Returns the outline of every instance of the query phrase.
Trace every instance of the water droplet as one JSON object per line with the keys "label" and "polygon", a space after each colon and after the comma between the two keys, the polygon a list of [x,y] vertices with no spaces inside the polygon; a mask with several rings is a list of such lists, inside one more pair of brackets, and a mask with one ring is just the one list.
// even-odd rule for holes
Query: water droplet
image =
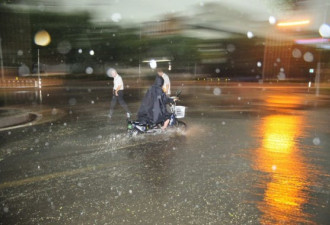
{"label": "water droplet", "polygon": [[87,67],[85,71],[87,75],[88,74],[92,74],[93,72],[93,68],[91,67]]}
{"label": "water droplet", "polygon": [[115,13],[113,14],[112,14],[111,18],[113,22],[119,22],[122,18],[120,13]]}
{"label": "water droplet", "polygon": [[66,41],[62,41],[58,44],[57,49],[57,51],[62,54],[66,54],[70,52],[72,47],[71,46],[70,42],[65,40]]}
{"label": "water droplet", "polygon": [[302,55],[301,51],[299,49],[295,48],[294,50],[293,48],[292,55],[294,58],[300,58]]}
{"label": "water droplet", "polygon": [[9,208],[8,207],[4,207],[3,209],[4,213],[8,213],[9,212]]}
{"label": "water droplet", "polygon": [[330,27],[329,25],[324,23],[324,24],[321,25],[319,29],[319,31],[320,35],[324,38],[330,38]]}
{"label": "water droplet", "polygon": [[247,32],[247,37],[250,39],[254,37],[254,34],[250,31]]}
{"label": "water droplet", "polygon": [[214,87],[213,94],[218,96],[219,95],[221,94],[221,89],[217,87],[215,89]]}
{"label": "water droplet", "polygon": [[310,52],[306,52],[303,57],[306,62],[312,62],[314,59],[314,57],[312,53]]}
{"label": "water droplet", "polygon": [[231,44],[228,44],[227,47],[227,51],[230,52],[234,52],[236,48],[235,45]]}
{"label": "water droplet", "polygon": [[315,145],[319,145],[321,142],[319,138],[317,137],[316,136],[313,140],[313,144]]}
{"label": "water droplet", "polygon": [[53,108],[51,112],[52,115],[56,115],[58,112],[59,111],[55,108]]}
{"label": "water droplet", "polygon": [[19,76],[23,76],[29,74],[30,72],[29,66],[28,68],[24,63],[18,68],[18,70]]}
{"label": "water droplet", "polygon": [[76,100],[75,98],[70,98],[69,101],[69,105],[75,105],[77,101]]}
{"label": "water droplet", "polygon": [[274,24],[276,23],[276,18],[274,16],[270,16],[269,19],[269,23],[273,25]]}
{"label": "water droplet", "polygon": [[18,56],[22,56],[23,55],[23,51],[22,50],[18,50],[17,54]]}

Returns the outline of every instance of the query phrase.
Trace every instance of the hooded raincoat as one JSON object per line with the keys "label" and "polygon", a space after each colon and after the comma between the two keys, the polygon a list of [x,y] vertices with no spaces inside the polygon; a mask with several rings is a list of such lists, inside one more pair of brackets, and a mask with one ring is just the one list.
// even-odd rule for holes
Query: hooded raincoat
{"label": "hooded raincoat", "polygon": [[165,93],[163,92],[162,88],[164,81],[162,77],[158,76],[157,76],[154,83],[148,90],[146,94],[143,99],[142,103],[138,112],[138,121],[142,123],[152,124],[156,124],[161,123],[168,119],[169,119],[171,114],[166,110],[166,104],[175,102],[171,98],[167,97]]}

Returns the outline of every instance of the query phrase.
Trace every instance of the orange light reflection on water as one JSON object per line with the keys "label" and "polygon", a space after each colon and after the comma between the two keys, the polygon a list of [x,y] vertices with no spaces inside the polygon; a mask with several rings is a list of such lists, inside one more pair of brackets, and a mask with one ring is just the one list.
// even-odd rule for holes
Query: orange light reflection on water
{"label": "orange light reflection on water", "polygon": [[[311,216],[303,211],[303,206],[310,200],[307,191],[310,183],[308,166],[306,160],[302,154],[296,139],[303,134],[303,116],[289,115],[273,115],[264,118],[262,123],[258,130],[257,136],[262,137],[261,142],[261,147],[256,150],[254,158],[254,165],[255,169],[265,172],[270,174],[270,180],[262,181],[257,188],[264,188],[263,200],[258,203],[258,208],[263,214],[260,220],[261,224],[288,224],[303,223],[307,222],[312,223],[307,219]],[[294,98],[277,97],[276,102],[280,99],[284,99],[283,104],[291,102]]]}

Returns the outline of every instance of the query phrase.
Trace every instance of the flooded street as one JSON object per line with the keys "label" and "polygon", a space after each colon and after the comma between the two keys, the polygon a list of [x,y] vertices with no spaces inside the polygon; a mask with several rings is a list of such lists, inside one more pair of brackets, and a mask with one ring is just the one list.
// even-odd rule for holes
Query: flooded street
{"label": "flooded street", "polygon": [[[315,93],[315,89],[296,84],[223,83],[196,81],[173,81],[173,92],[182,88],[180,105],[186,106],[186,117],[182,119],[189,127],[185,132],[170,129],[163,133],[128,137],[126,120],[123,109],[117,104],[112,120],[108,118],[111,96],[111,88],[107,83],[97,82],[82,86],[68,86],[43,89],[41,94],[31,89],[19,92],[15,89],[1,91],[1,101],[5,103],[3,115],[32,113],[38,117],[24,124],[0,128],[0,224],[327,224],[330,220],[330,162],[329,128],[330,96],[322,88],[319,97]],[[132,112],[137,112],[146,89],[130,85],[125,91],[125,99]]]}

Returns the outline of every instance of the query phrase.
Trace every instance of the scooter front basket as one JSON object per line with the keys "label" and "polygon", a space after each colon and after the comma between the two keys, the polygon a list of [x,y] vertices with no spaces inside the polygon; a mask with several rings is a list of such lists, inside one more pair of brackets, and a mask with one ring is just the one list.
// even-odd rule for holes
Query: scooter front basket
{"label": "scooter front basket", "polygon": [[175,112],[176,118],[184,118],[185,116],[185,108],[187,107],[183,106],[175,106]]}

